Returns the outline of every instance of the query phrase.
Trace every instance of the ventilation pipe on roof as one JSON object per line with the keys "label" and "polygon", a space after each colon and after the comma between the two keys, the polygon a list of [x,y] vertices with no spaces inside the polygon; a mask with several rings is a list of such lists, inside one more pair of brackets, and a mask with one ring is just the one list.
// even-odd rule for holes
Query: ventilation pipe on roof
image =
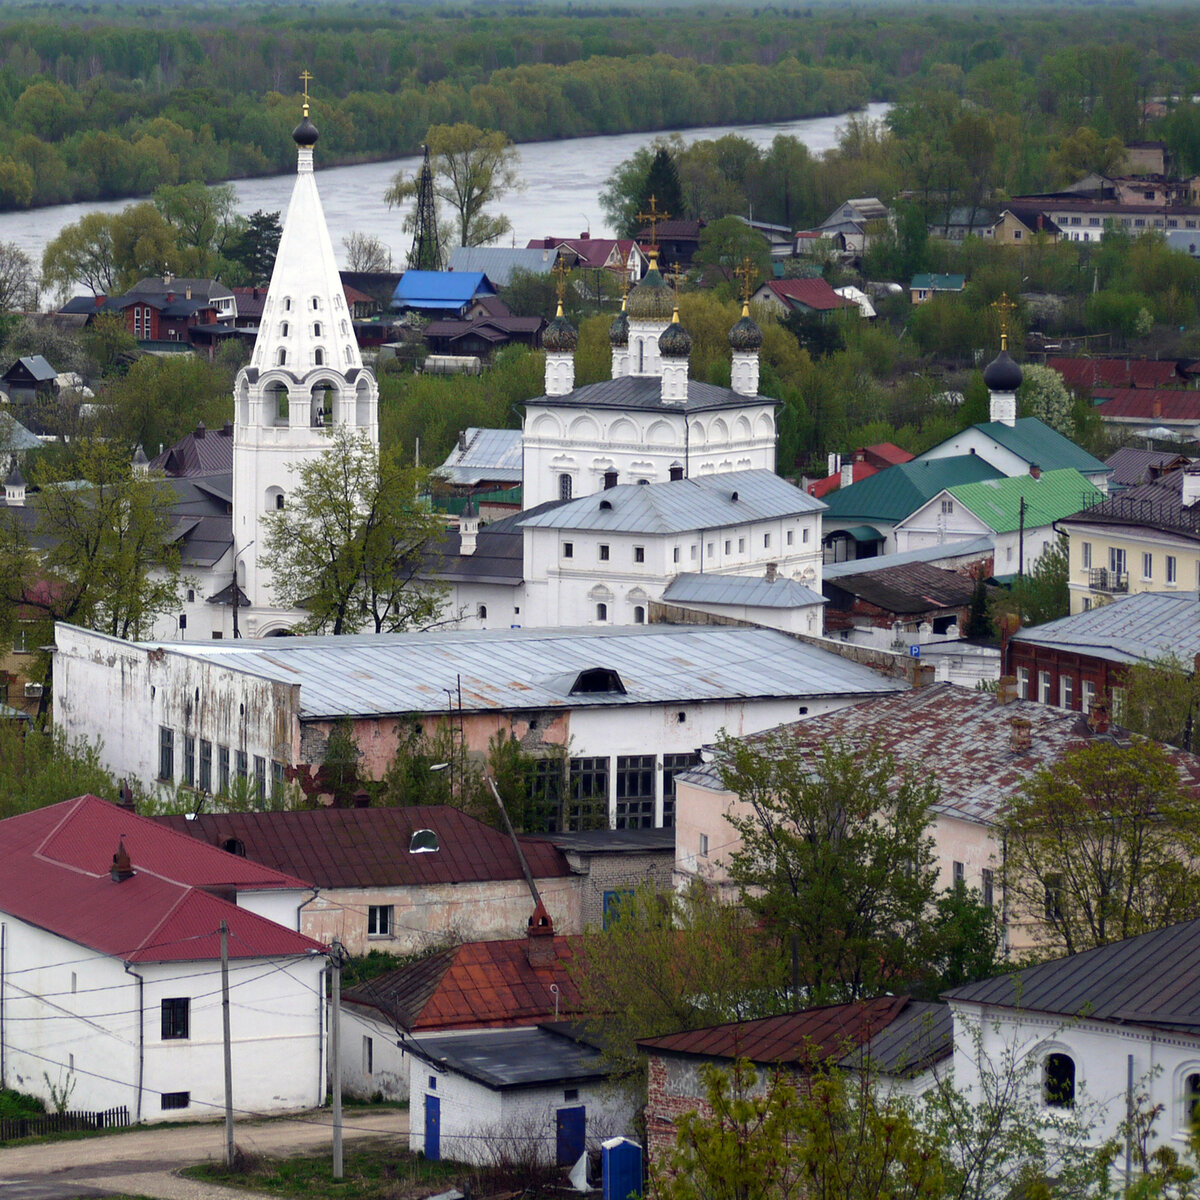
{"label": "ventilation pipe on roof", "polygon": [[133,877],[134,873],[129,855],[124,843],[123,834],[117,851],[113,856],[111,871],[111,878],[113,882],[119,883]]}
{"label": "ventilation pipe on roof", "polygon": [[1010,747],[1014,754],[1028,754],[1031,748],[1031,734],[1032,722],[1026,717],[1013,717],[1010,722]]}
{"label": "ventilation pipe on roof", "polygon": [[529,965],[535,969],[553,966],[556,960],[553,922],[540,898],[527,924],[527,934],[524,948]]}

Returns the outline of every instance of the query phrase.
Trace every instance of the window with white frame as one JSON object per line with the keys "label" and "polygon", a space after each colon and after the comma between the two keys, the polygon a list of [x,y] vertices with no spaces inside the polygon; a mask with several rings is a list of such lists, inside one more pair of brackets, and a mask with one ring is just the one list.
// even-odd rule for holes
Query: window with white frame
{"label": "window with white frame", "polygon": [[367,911],[367,932],[369,937],[391,937],[393,925],[393,905],[370,905]]}
{"label": "window with white frame", "polygon": [[573,558],[573,542],[564,542],[562,545],[562,557],[565,559],[569,559]]}
{"label": "window with white frame", "polygon": [[1016,671],[1017,688],[1018,698],[1022,700],[1029,700],[1029,690],[1030,676],[1029,669],[1024,667],[1018,667]]}
{"label": "window with white frame", "polygon": [[1038,698],[1039,702],[1045,705],[1050,705],[1052,702],[1052,679],[1050,671],[1040,671],[1038,675],[1039,683],[1039,693]]}
{"label": "window with white frame", "polygon": [[1197,1113],[1197,1107],[1200,1102],[1200,1072],[1188,1072],[1183,1080],[1180,1128],[1186,1131],[1191,1131],[1195,1124]]}
{"label": "window with white frame", "polygon": [[640,564],[645,562],[645,546],[633,546],[633,561]]}
{"label": "window with white frame", "polygon": [[610,546],[607,544],[600,544],[598,547],[598,557],[600,561],[609,561],[610,557]]}
{"label": "window with white frame", "polygon": [[953,514],[954,509],[952,500],[948,498],[943,498],[941,501],[941,514]]}
{"label": "window with white frame", "polygon": [[1091,709],[1095,702],[1096,689],[1095,683],[1089,680],[1083,680],[1081,683],[1081,711],[1086,715],[1090,713]]}
{"label": "window with white frame", "polygon": [[1167,555],[1165,561],[1166,583],[1174,586],[1177,582],[1177,561],[1176,557],[1172,555]]}
{"label": "window with white frame", "polygon": [[1114,547],[1110,547],[1109,554],[1109,569],[1114,573],[1120,575],[1125,575],[1127,567],[1126,552],[1123,548]]}
{"label": "window with white frame", "polygon": [[995,898],[994,873],[991,868],[984,868],[981,873],[981,892],[983,903],[990,908],[995,906]]}
{"label": "window with white frame", "polygon": [[1081,543],[1081,566],[1083,570],[1090,570],[1092,563],[1092,543],[1085,541]]}
{"label": "window with white frame", "polygon": [[1153,577],[1153,554],[1149,552],[1142,553],[1142,579],[1145,581],[1151,581]]}
{"label": "window with white frame", "polygon": [[1059,704],[1063,709],[1070,710],[1073,706],[1073,701],[1074,681],[1072,676],[1068,675],[1060,675],[1059,682]]}

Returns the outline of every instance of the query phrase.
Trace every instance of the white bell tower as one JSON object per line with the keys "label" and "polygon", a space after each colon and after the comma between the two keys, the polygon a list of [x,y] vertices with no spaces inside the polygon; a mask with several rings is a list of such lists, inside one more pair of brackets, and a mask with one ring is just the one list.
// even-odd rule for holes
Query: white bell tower
{"label": "white bell tower", "polygon": [[302,120],[292,134],[298,148],[297,174],[250,364],[239,371],[236,379],[233,463],[233,540],[238,587],[251,606],[238,612],[241,635],[254,637],[264,618],[281,615],[274,606],[269,575],[259,564],[265,545],[264,516],[287,506],[298,481],[298,469],[330,448],[330,430],[346,425],[378,446],[378,386],[371,370],[363,366],[316,184],[312,153],[319,134],[310,118],[306,91]]}

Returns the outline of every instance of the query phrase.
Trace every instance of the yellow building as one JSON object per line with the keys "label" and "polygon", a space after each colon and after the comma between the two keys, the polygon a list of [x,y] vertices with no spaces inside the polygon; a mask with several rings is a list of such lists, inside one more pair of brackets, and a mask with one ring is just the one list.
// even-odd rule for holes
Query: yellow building
{"label": "yellow building", "polygon": [[1069,536],[1069,583],[1072,613],[1081,612],[1125,594],[1151,591],[1192,590],[1200,589],[1200,471],[1177,470],[1149,483],[1129,489],[1071,517],[1058,521],[1058,528]]}

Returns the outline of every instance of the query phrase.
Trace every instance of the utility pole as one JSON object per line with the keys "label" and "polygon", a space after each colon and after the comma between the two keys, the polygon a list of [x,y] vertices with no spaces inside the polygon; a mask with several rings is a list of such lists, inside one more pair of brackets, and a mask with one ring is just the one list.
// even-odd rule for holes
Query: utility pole
{"label": "utility pole", "polygon": [[1019,544],[1018,577],[1022,579],[1024,575],[1023,560],[1025,515],[1027,506],[1025,498],[1022,494],[1020,499],[1019,508]]}
{"label": "utility pole", "polygon": [[332,1000],[330,1043],[332,1088],[333,1130],[332,1155],[332,1179],[341,1180],[344,1175],[342,1133],[342,1095],[340,1047],[340,1018],[342,947],[339,941],[333,940],[331,950]]}
{"label": "utility pole", "polygon": [[226,1164],[228,1169],[232,1170],[234,1165],[234,1149],[230,1008],[229,994],[228,941],[228,929],[226,921],[222,919],[220,926],[222,993],[225,1111]]}

